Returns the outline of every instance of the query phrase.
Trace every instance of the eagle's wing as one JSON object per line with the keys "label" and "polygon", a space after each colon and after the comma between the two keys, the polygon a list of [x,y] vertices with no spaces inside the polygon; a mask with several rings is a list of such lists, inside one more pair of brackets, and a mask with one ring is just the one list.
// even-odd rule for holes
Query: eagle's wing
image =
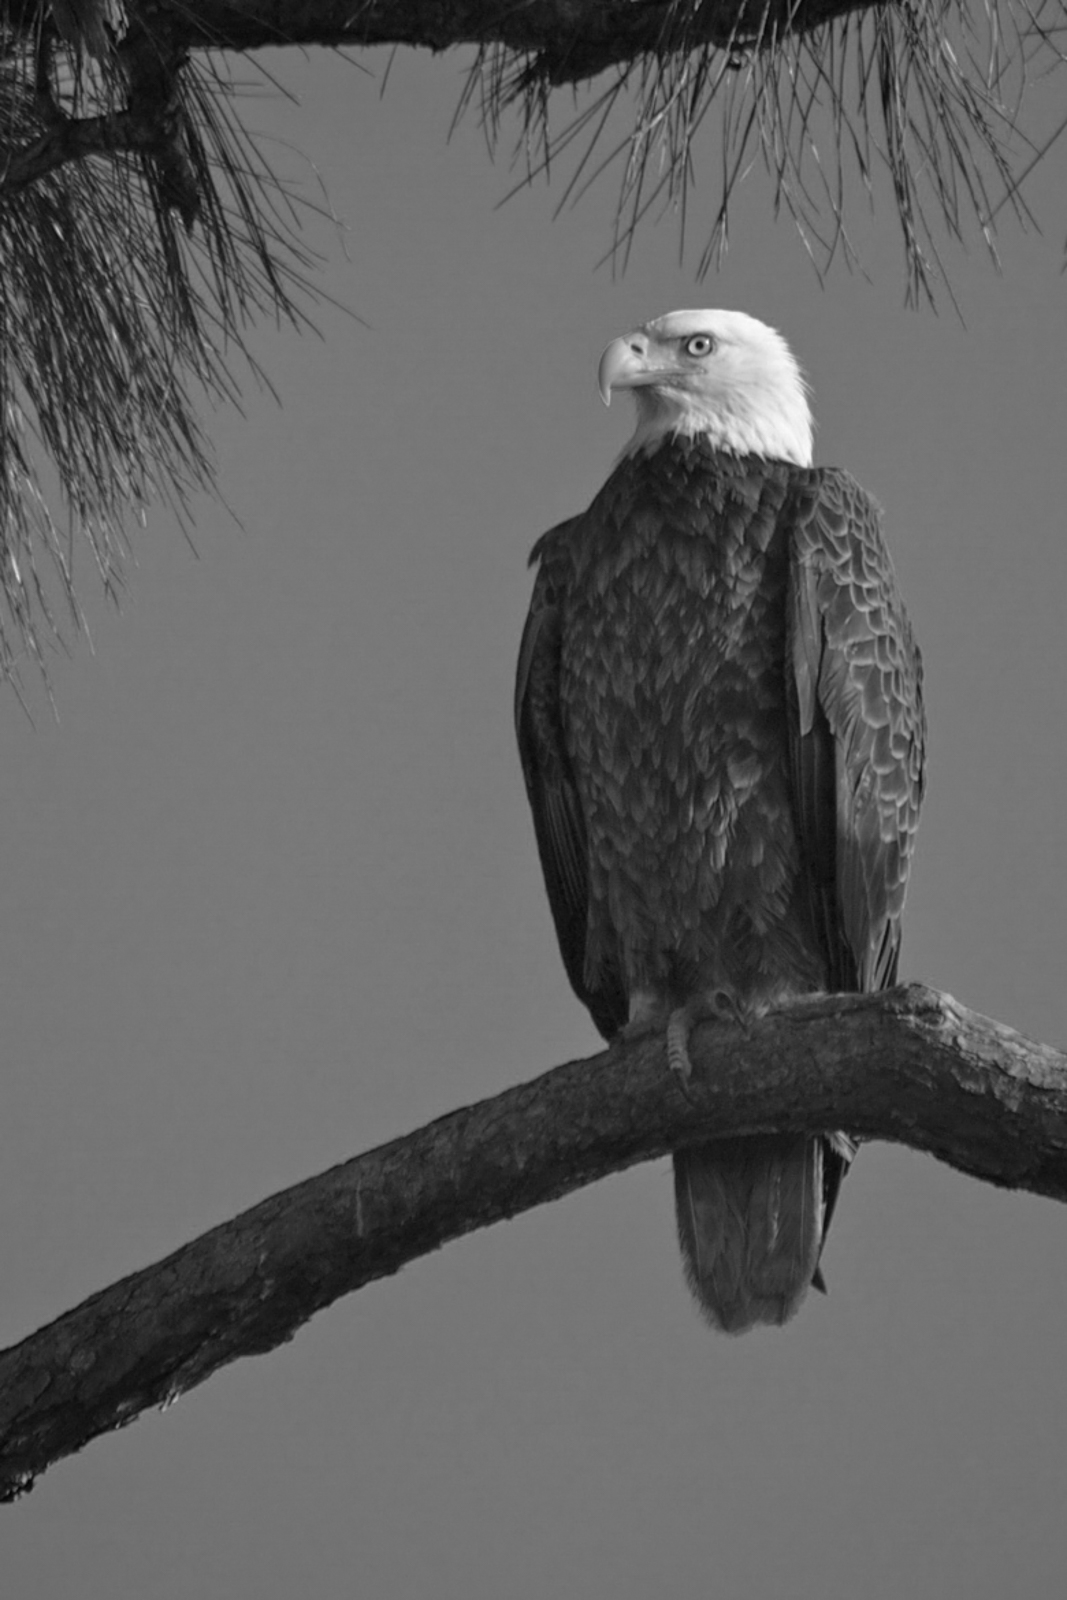
{"label": "eagle's wing", "polygon": [[609,1039],[627,1020],[627,999],[620,975],[609,970],[599,973],[597,988],[591,988],[586,979],[586,948],[588,917],[588,861],[585,822],[565,743],[560,700],[561,593],[567,579],[563,542],[572,523],[564,523],[548,532],[536,545],[530,562],[540,562],[521,646],[515,694],[515,721],[521,759],[547,893],[564,964],[574,992],[588,1008],[599,1031]]}
{"label": "eagle's wing", "polygon": [[921,662],[881,534],[879,508],[846,473],[829,469],[810,473],[798,496],[789,594],[786,662],[791,704],[790,743],[795,812],[815,920],[825,947],[833,990],[877,991],[896,982],[903,904],[922,795],[925,729],[921,687]]}
{"label": "eagle's wing", "polygon": [[[921,662],[882,537],[878,507],[845,472],[825,470],[810,473],[796,500],[787,619],[786,659],[794,811],[814,920],[827,960],[829,984],[834,991],[876,991],[895,983],[904,897],[922,797],[925,737]],[[855,1152],[855,1142],[839,1132],[824,1139],[824,1236],[829,1227],[840,1184]],[[817,1272],[815,1287],[826,1287]]]}

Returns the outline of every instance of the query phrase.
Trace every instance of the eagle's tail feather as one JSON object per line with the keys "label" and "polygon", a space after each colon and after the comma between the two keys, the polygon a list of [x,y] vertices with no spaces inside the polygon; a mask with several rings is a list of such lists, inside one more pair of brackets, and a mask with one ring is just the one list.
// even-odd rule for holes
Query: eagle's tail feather
{"label": "eagle's tail feather", "polygon": [[759,1323],[781,1325],[791,1318],[817,1277],[827,1211],[823,1160],[834,1157],[821,1136],[791,1135],[732,1139],[677,1152],[673,1158],[679,1236],[687,1280],[708,1320],[725,1332],[742,1332]]}

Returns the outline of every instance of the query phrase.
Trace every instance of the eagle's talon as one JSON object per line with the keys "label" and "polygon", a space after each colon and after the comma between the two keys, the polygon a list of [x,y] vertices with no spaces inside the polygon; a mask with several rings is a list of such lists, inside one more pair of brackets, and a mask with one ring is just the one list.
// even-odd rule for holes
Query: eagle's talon
{"label": "eagle's talon", "polygon": [[673,1012],[668,1020],[667,1035],[667,1048],[668,1064],[671,1071],[678,1073],[684,1086],[688,1086],[692,1077],[692,1064],[688,1048],[688,1040],[691,1029],[692,1021],[688,1008],[681,1008]]}

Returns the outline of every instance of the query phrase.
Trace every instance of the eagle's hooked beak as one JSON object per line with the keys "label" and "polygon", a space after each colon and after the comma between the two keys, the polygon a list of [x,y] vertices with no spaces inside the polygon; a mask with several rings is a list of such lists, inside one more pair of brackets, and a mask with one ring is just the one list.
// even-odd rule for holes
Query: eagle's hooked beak
{"label": "eagle's hooked beak", "polygon": [[648,339],[644,334],[636,333],[616,339],[609,344],[602,355],[598,371],[598,384],[601,397],[606,406],[610,406],[612,389],[636,387],[652,379],[648,367]]}

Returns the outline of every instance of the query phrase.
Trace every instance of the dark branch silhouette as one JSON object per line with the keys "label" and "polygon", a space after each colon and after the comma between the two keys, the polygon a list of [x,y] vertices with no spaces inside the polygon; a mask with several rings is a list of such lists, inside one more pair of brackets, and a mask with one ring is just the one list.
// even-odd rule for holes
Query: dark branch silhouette
{"label": "dark branch silhouette", "polygon": [[962,1007],[948,997],[916,985],[869,996],[842,995],[801,1002],[746,1029],[715,1022],[701,1027],[690,1042],[695,1071],[688,1086],[668,1070],[660,1034],[627,1041],[456,1112],[272,1197],[156,1264],[100,1292],[0,1356],[0,1498],[13,1499],[52,1463],[151,1408],[174,1400],[230,1361],[276,1348],[330,1302],[461,1236],[685,1144],[748,1133],[842,1127],[862,1138],[902,1142],[989,1182],[1067,1200],[1067,1056]]}
{"label": "dark branch silhouette", "polygon": [[[775,48],[784,33],[805,34],[842,15],[874,8],[874,0],[707,0],[697,7],[680,7],[675,0],[533,0],[521,6],[504,5],[495,0],[363,0],[358,6],[339,0],[136,0],[128,8],[128,16],[184,48],[252,50],[271,46],[306,45],[410,45],[438,51],[465,44],[499,44],[542,60],[555,84],[575,83],[644,54],[661,55],[680,46]],[[10,7],[16,29],[32,32],[42,8],[24,2],[21,8]]]}

